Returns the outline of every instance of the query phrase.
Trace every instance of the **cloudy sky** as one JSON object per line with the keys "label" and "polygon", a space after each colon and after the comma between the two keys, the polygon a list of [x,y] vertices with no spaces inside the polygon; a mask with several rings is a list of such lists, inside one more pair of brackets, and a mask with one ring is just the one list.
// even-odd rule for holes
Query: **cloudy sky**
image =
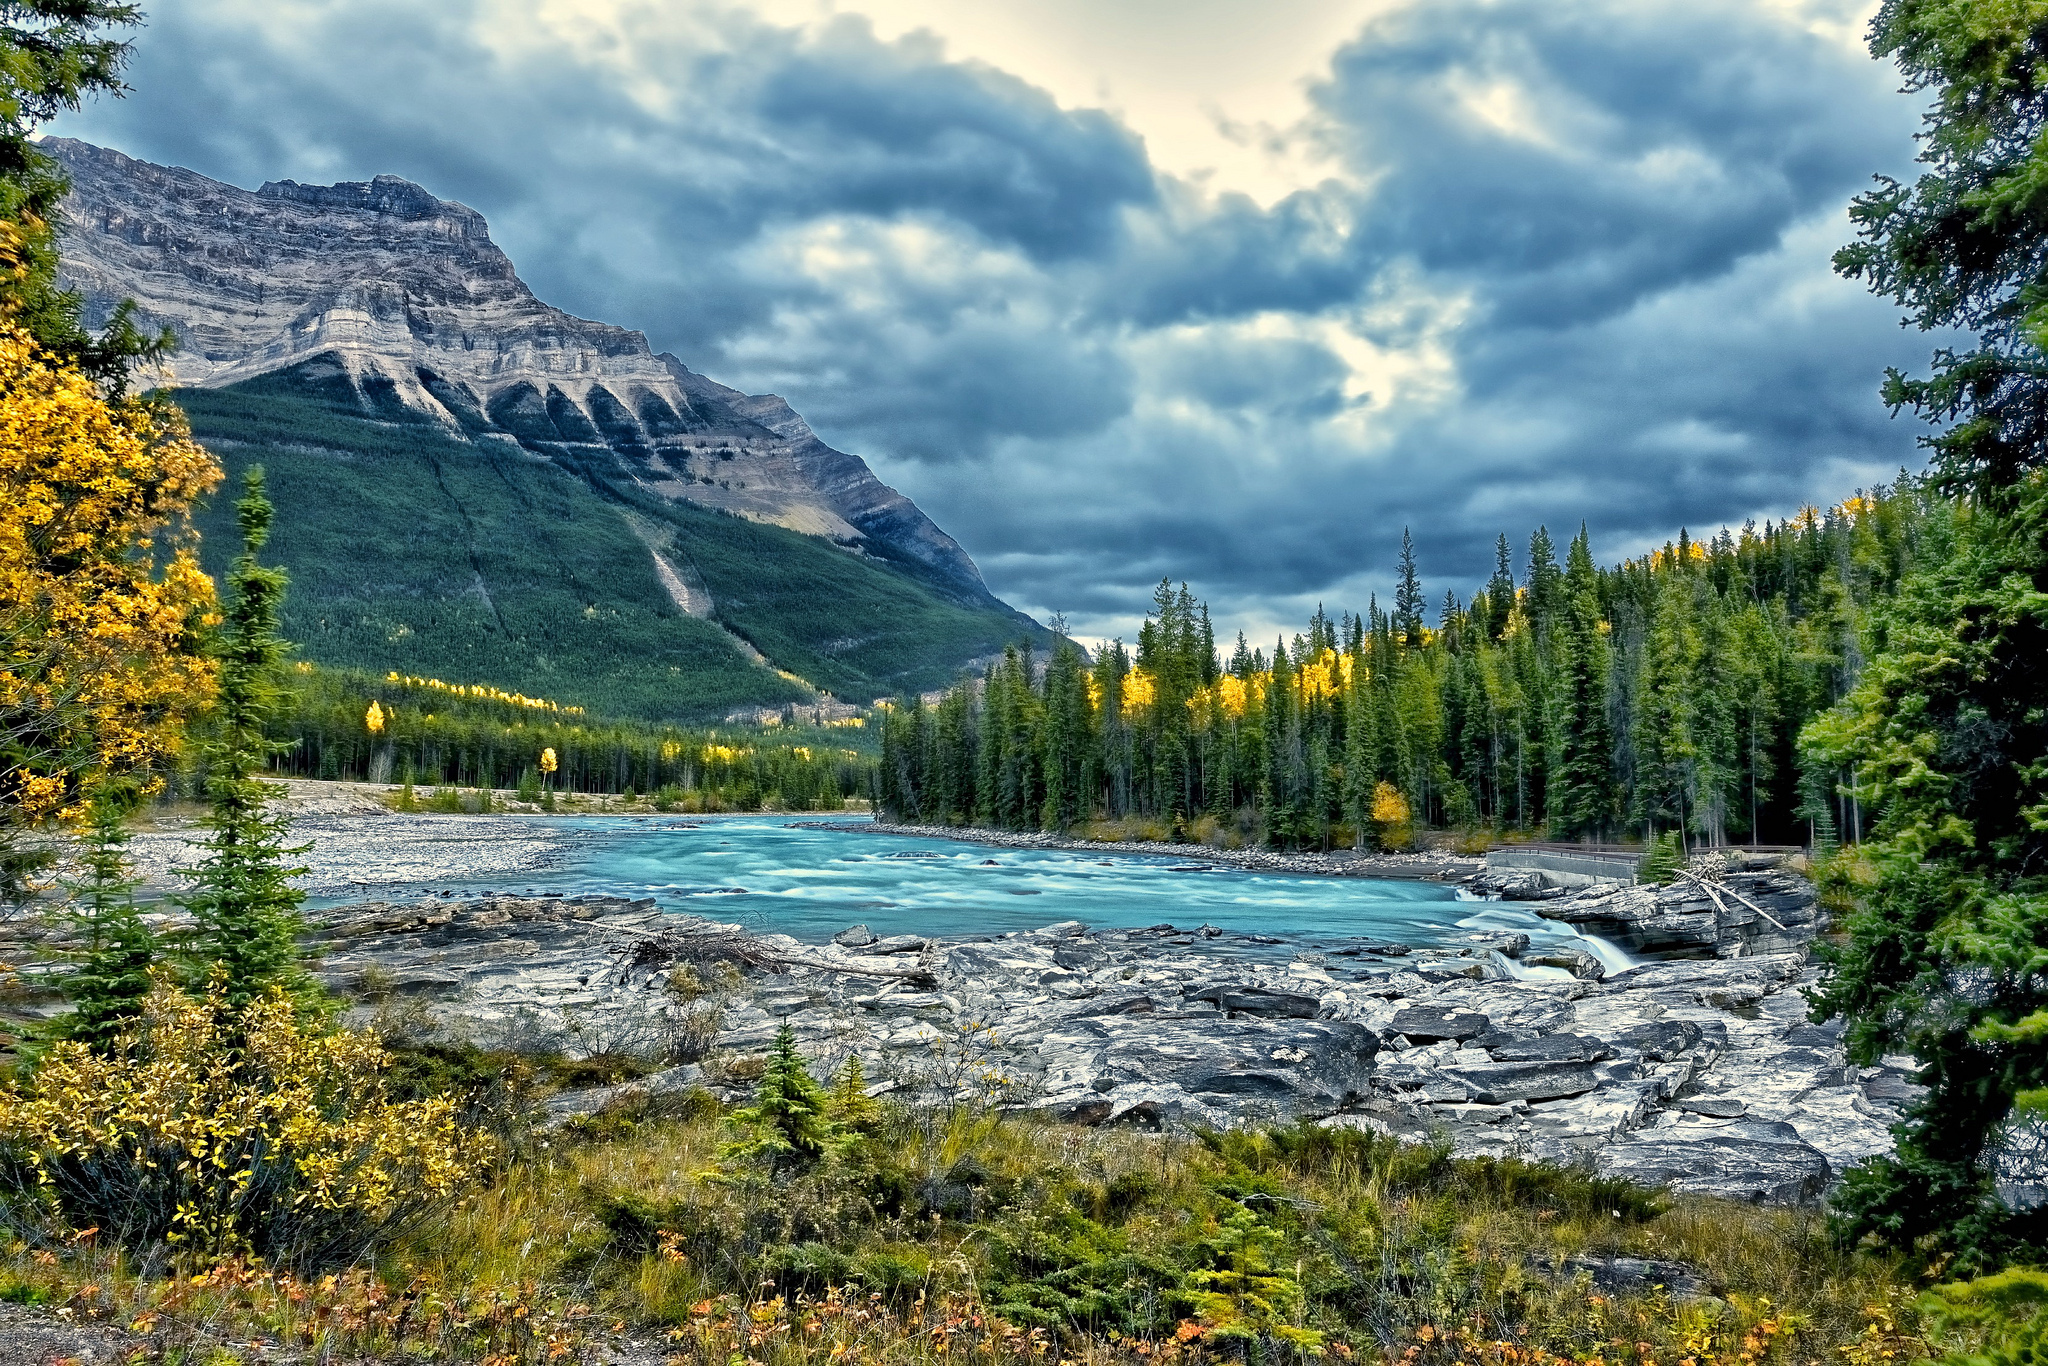
{"label": "cloudy sky", "polygon": [[634,327],[722,382],[785,395],[830,442],[861,454],[967,546],[998,593],[1035,614],[1064,610],[1081,635],[1128,632],[1161,575],[1189,581],[1227,623],[1267,634],[1315,606],[1358,607],[1387,584],[1404,525],[1413,528],[1431,597],[1484,580],[1497,534],[1590,527],[1602,556],[1843,496],[1919,461],[1910,420],[1891,421],[1874,396],[1884,366],[1918,364],[1930,344],[1827,264],[1848,233],[1845,203],[1875,172],[1908,173],[1919,106],[1862,47],[1866,0],[492,0],[156,0],[129,75],[135,93],[60,121],[57,130],[243,185],[403,175],[479,209],[540,297],[573,312]]}

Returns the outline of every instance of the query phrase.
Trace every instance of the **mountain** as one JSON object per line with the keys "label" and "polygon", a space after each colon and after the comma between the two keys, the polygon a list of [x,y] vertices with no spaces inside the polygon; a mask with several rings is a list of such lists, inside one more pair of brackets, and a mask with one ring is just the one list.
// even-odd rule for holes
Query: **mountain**
{"label": "mountain", "polygon": [[290,627],[309,655],[324,662],[475,678],[640,715],[692,719],[814,700],[820,688],[852,700],[943,685],[974,661],[1044,629],[990,595],[968,553],[856,457],[826,445],[780,397],[746,395],[695,373],[633,331],[574,317],[535,298],[476,212],[396,177],[320,187],[273,181],[254,192],[70,139],[42,142],[67,168],[63,274],[97,321],[131,298],[144,325],[171,327],[180,343],[170,374],[197,433],[231,468],[262,462],[281,510],[277,552],[295,576]]}

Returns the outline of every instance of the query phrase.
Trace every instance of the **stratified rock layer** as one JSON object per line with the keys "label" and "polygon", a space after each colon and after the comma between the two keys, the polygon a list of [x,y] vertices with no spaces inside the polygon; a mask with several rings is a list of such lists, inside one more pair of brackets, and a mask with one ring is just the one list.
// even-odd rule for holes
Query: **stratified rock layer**
{"label": "stratified rock layer", "polygon": [[1303,1117],[1421,1140],[1446,1134],[1458,1152],[1589,1162],[1610,1175],[1772,1204],[1811,1201],[1856,1160],[1890,1148],[1889,1127],[1914,1091],[1903,1069],[1846,1066],[1836,1032],[1805,1023],[1811,972],[1802,953],[1650,963],[1594,982],[1564,974],[1524,977],[1507,956],[1522,936],[1474,936],[1471,947],[1382,954],[1372,944],[1284,961],[1265,940],[1157,928],[1093,933],[1076,924],[967,940],[877,939],[859,926],[820,946],[665,912],[646,899],[500,898],[363,904],[333,912],[326,932],[326,978],[337,988],[419,997],[436,1029],[488,1044],[587,1051],[628,1048],[709,1057],[621,1092],[595,1091],[560,1100],[560,1119],[660,1089],[719,1082],[718,1060],[762,1051],[785,1020],[822,1068],[858,1051],[870,1077],[911,1098],[999,1089],[1010,1104],[1076,1123],[1219,1127]]}
{"label": "stratified rock layer", "polygon": [[580,471],[598,457],[641,492],[709,507],[921,563],[967,599],[988,599],[978,570],[962,548],[855,456],[828,447],[780,397],[746,395],[693,373],[671,354],[655,355],[641,333],[573,317],[536,299],[495,243],[481,214],[394,176],[321,187],[275,181],[254,192],[67,138],[41,144],[61,160],[74,185],[64,210],[63,277],[100,321],[124,298],[136,301],[142,325],[171,327],[182,344],[170,364],[177,384],[213,388],[278,373],[327,397],[348,396],[369,412],[422,414],[475,439],[511,441]]}

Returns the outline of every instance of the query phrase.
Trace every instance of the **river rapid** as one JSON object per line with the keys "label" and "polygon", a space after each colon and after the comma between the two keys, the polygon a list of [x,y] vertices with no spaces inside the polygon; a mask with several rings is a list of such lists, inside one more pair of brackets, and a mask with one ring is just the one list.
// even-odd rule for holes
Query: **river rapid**
{"label": "river rapid", "polygon": [[[1004,848],[849,829],[844,822],[763,815],[722,817],[445,818],[472,848],[486,823],[516,842],[533,841],[537,857],[421,866],[415,878],[376,877],[374,896],[601,894],[654,898],[661,907],[818,942],[855,923],[881,934],[955,938],[1030,930],[1072,920],[1100,929],[1166,925],[1221,930],[1242,952],[1277,956],[1395,944],[1418,948],[1470,944],[1473,933],[1527,933],[1533,942],[1589,948],[1614,971],[1632,963],[1620,950],[1509,904],[1477,900],[1449,886],[1424,882],[1306,876],[1236,869],[1199,861],[1079,850]],[[316,907],[361,899],[370,886],[316,867],[312,883]]]}

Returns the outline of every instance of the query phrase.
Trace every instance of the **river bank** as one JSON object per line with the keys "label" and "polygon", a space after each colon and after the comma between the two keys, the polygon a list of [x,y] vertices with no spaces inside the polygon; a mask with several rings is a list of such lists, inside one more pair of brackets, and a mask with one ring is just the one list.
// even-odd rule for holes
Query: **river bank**
{"label": "river bank", "polygon": [[1047,849],[1162,857],[1247,870],[1301,875],[1458,883],[1475,878],[1485,870],[1485,859],[1442,851],[1391,853],[1351,850],[1285,852],[1265,849],[1224,849],[1201,844],[1122,840],[1118,841],[1083,840],[1045,832],[1020,832],[968,826],[928,826],[888,822],[878,818],[860,822],[827,822],[828,828],[860,829],[921,839],[944,839],[1006,848]]}

